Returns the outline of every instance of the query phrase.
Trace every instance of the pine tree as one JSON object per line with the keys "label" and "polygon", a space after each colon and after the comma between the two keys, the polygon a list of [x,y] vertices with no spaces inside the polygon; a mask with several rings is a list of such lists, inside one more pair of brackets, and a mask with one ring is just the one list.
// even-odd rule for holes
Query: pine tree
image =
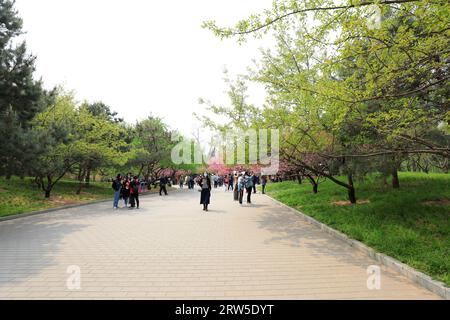
{"label": "pine tree", "polygon": [[42,108],[45,102],[41,81],[36,81],[33,76],[35,69],[35,57],[27,52],[26,42],[17,43],[17,37],[22,34],[22,21],[14,7],[14,1],[6,0],[0,0],[0,135],[2,139],[2,147],[0,151],[0,174],[8,176],[15,174],[23,174],[25,170],[24,155],[26,145],[29,140],[30,121]]}

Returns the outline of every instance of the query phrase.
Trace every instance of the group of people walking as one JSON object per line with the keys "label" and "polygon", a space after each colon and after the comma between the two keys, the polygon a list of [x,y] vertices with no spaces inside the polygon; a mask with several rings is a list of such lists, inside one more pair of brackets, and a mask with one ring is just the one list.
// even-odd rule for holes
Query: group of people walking
{"label": "group of people walking", "polygon": [[251,197],[252,193],[256,193],[256,185],[261,183],[262,187],[262,192],[264,195],[267,182],[265,175],[260,178],[252,172],[243,172],[239,174],[234,172],[234,176],[229,180],[230,182],[228,189],[231,185],[231,190],[233,190],[234,200],[239,202],[241,205],[243,202],[244,194],[246,191],[247,197],[247,203],[251,205]]}
{"label": "group of people walking", "polygon": [[128,175],[124,177],[119,173],[114,181],[113,180],[112,186],[114,193],[113,209],[118,209],[120,199],[123,199],[125,208],[135,209],[133,208],[139,209],[139,194],[141,183],[138,176],[132,176],[130,172]]}

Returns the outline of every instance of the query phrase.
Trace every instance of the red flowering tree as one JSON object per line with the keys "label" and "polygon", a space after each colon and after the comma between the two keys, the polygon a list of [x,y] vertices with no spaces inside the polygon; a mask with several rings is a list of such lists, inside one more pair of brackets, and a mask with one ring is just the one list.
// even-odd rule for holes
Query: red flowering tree
{"label": "red flowering tree", "polygon": [[184,178],[182,177],[186,177],[185,176],[190,174],[191,173],[185,170],[178,170],[176,171],[175,172],[175,178],[177,182],[181,181],[179,180]]}
{"label": "red flowering tree", "polygon": [[214,173],[218,175],[225,175],[230,173],[231,169],[225,165],[221,163],[212,163],[208,165],[207,171],[211,173]]}

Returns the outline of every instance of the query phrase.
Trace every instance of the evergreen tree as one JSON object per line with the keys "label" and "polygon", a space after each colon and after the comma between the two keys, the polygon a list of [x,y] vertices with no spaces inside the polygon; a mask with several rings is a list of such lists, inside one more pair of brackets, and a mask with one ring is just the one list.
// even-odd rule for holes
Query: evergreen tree
{"label": "evergreen tree", "polygon": [[0,135],[2,139],[2,147],[0,151],[0,174],[10,176],[18,173],[23,174],[25,170],[24,155],[30,136],[30,121],[42,108],[46,101],[41,81],[37,81],[32,77],[35,70],[35,56],[28,54],[25,42],[18,43],[14,40],[22,34],[22,21],[14,7],[14,1],[6,0],[0,0]]}

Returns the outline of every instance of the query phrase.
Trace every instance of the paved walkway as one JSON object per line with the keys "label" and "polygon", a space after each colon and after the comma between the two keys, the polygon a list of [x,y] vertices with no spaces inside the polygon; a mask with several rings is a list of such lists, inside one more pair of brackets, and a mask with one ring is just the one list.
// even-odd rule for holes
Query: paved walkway
{"label": "paved walkway", "polygon": [[[138,299],[331,299],[437,299],[437,296],[415,285],[399,274],[382,268],[381,290],[367,290],[367,267],[377,263],[343,243],[304,222],[266,197],[259,194],[255,196],[253,205],[241,207],[232,201],[232,194],[219,190],[213,193],[211,211],[204,214],[199,203],[199,192],[184,190],[171,193],[168,197],[150,196],[141,198],[142,209],[132,211],[125,209],[113,211],[109,203],[64,210],[0,223],[0,298],[89,299],[101,298]],[[77,265],[81,272],[81,290],[69,290],[67,286],[67,267]]]}

